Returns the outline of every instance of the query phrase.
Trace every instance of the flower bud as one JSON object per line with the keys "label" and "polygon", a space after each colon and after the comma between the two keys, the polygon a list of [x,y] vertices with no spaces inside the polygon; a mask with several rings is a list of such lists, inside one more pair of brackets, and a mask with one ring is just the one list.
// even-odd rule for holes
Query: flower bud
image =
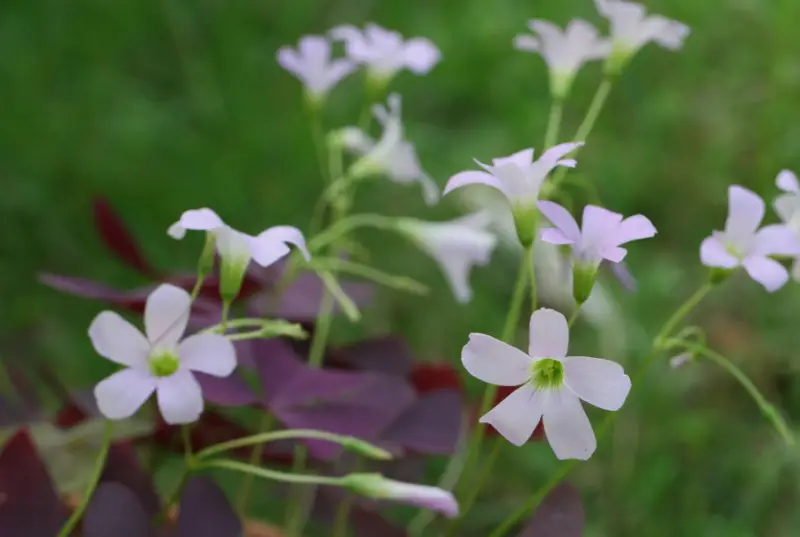
{"label": "flower bud", "polygon": [[355,437],[349,437],[342,442],[342,446],[345,450],[350,451],[368,458],[376,460],[391,460],[393,457],[391,453],[383,449]]}
{"label": "flower bud", "polygon": [[713,285],[718,285],[722,283],[728,279],[732,275],[734,271],[733,269],[729,269],[717,267],[711,267],[709,271],[709,282]]}
{"label": "flower bud", "polygon": [[206,232],[205,243],[198,262],[198,276],[204,278],[210,275],[213,271],[215,259],[215,250],[216,236],[214,232],[210,231]]}
{"label": "flower bud", "polygon": [[435,487],[407,483],[388,479],[377,473],[357,473],[348,475],[342,478],[342,484],[351,491],[367,497],[375,499],[397,501],[439,512],[450,519],[458,516],[458,504],[453,494],[446,490]]}
{"label": "flower bud", "polygon": [[580,306],[589,298],[595,282],[598,270],[598,265],[590,263],[575,261],[573,265],[573,296],[576,302]]}
{"label": "flower bud", "polygon": [[512,206],[512,214],[514,219],[515,227],[518,239],[523,248],[528,249],[532,246],[535,240],[538,221],[538,210],[534,204],[525,204],[519,203]]}

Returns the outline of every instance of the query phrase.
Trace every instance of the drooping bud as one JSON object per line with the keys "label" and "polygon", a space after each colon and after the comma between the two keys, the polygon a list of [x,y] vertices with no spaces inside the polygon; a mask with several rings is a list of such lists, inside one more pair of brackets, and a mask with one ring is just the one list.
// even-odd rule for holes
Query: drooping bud
{"label": "drooping bud", "polygon": [[441,488],[402,482],[388,479],[377,473],[357,473],[345,476],[341,481],[344,486],[354,492],[370,498],[376,499],[396,501],[439,512],[449,518],[457,517],[459,511],[457,502],[452,493]]}

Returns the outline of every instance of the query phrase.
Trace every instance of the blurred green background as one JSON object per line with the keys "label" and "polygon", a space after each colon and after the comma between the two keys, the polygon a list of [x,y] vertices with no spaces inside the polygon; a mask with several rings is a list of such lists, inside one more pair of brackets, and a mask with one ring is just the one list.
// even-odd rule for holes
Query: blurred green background
{"label": "blurred green background", "polygon": [[[112,368],[92,352],[85,330],[102,305],[59,294],[36,283],[39,270],[100,279],[124,287],[144,283],[105,251],[92,226],[90,196],[106,195],[134,230],[157,267],[192,270],[199,242],[173,243],[164,232],[182,210],[210,205],[235,226],[253,232],[278,223],[306,227],[321,186],[298,82],[276,64],[275,50],[307,33],[322,33],[337,24],[373,21],[409,36],[428,36],[441,48],[444,60],[425,78],[402,72],[391,87],[404,96],[404,120],[424,166],[441,185],[452,173],[473,167],[471,158],[487,159],[541,144],[549,106],[547,74],[541,58],[512,50],[511,41],[529,18],[546,18],[562,26],[576,16],[606,27],[589,0],[292,1],[148,0],[5,0],[0,10],[0,360],[47,358],[70,383],[94,383]],[[627,294],[613,281],[608,285],[620,303],[628,352],[614,358],[633,368],[660,324],[705,277],[696,255],[701,239],[724,223],[727,184],[742,184],[771,199],[776,175],[783,168],[800,170],[800,36],[800,3],[793,0],[647,1],[648,8],[690,25],[692,34],[678,54],[648,45],[635,59],[616,86],[580,159],[580,170],[597,186],[607,207],[626,214],[645,213],[660,230],[656,238],[633,246],[628,262],[639,283],[639,292]],[[614,428],[592,460],[572,474],[587,507],[587,536],[786,537],[800,535],[800,455],[784,446],[741,387],[707,362],[672,372],[662,361],[635,387]],[[422,359],[455,361],[469,331],[499,332],[513,281],[514,256],[503,251],[473,278],[476,296],[469,306],[456,305],[434,263],[401,240],[365,234],[375,265],[430,282],[434,290],[430,297],[391,296],[382,300],[383,315],[358,330],[367,333],[389,330],[407,335]],[[714,293],[693,317],[708,332],[711,345],[733,359],[787,416],[800,416],[797,350],[800,346],[800,291],[794,282],[773,296],[739,276]],[[542,484],[556,463],[548,447],[540,444],[505,449],[485,499],[475,510],[470,533],[481,536]],[[424,209],[417,189],[377,183],[359,193],[358,209],[434,219],[457,215],[461,209],[449,199],[434,210]],[[328,128],[354,123],[362,102],[361,77],[353,76],[335,90],[324,119]],[[566,110],[564,133],[576,129],[600,79],[599,63],[582,70]],[[594,338],[585,324],[577,324],[588,335],[575,345],[590,354]],[[334,337],[354,333],[341,322]]]}

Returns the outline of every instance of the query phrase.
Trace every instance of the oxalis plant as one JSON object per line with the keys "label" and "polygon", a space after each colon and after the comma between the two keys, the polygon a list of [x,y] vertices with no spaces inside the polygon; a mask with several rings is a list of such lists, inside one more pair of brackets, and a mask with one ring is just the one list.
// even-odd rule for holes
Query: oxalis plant
{"label": "oxalis plant", "polygon": [[[781,414],[731,361],[707,347],[701,328],[683,325],[686,317],[706,297],[740,269],[771,293],[790,279],[782,260],[794,257],[793,277],[800,280],[800,184],[790,171],[779,173],[774,208],[783,223],[761,227],[766,205],[758,195],[740,186],[730,186],[728,220],[700,244],[700,260],[709,276],[667,319],[631,375],[612,359],[570,355],[570,330],[596,288],[601,264],[620,270],[630,243],[654,237],[657,227],[644,215],[625,216],[598,205],[573,207],[570,187],[592,189],[590,169],[581,177],[569,177],[615,83],[640,48],[652,41],[666,49],[679,50],[690,30],[679,22],[647,13],[643,5],[619,0],[595,0],[596,8],[610,23],[606,37],[585,20],[572,20],[563,31],[545,20],[530,20],[530,32],[513,39],[517,50],[541,54],[549,69],[552,106],[541,151],[526,148],[450,177],[443,190],[425,173],[402,125],[400,95],[386,93],[393,78],[404,69],[423,76],[442,59],[438,48],[426,38],[407,38],[374,24],[336,27],[324,36],[309,36],[277,52],[278,63],[302,82],[321,174],[321,197],[305,230],[278,224],[254,236],[236,229],[210,208],[185,210],[166,231],[171,240],[180,240],[191,230],[204,236],[194,274],[165,274],[153,267],[106,199],[95,200],[95,221],[105,243],[122,261],[155,283],[131,291],[79,278],[46,274],[41,281],[61,291],[110,303],[137,316],[132,322],[113,310],[99,312],[87,331],[96,354],[120,367],[88,392],[67,390],[45,369],[41,371],[63,405],[53,422],[27,397],[20,414],[27,425],[7,442],[0,457],[0,534],[12,536],[238,536],[311,534],[310,520],[325,524],[325,535],[452,537],[468,533],[466,521],[504,444],[482,449],[489,433],[520,447],[533,437],[547,442],[561,465],[487,535],[535,535],[548,522],[554,535],[580,535],[582,520],[540,516],[547,502],[572,505],[580,500],[563,482],[575,465],[590,458],[639,378],[657,359],[670,359],[673,366],[705,358],[738,380],[788,445],[795,442]],[[487,385],[475,406],[466,400],[457,372],[448,366],[416,364],[402,340],[389,336],[372,337],[335,348],[328,343],[334,315],[359,322],[377,286],[417,294],[428,292],[425,284],[363,263],[352,238],[366,227],[401,235],[438,262],[458,302],[467,303],[472,295],[468,277],[473,266],[488,264],[498,241],[496,224],[510,218],[523,253],[502,333],[497,337],[477,331],[469,335],[460,356],[464,370]],[[455,190],[487,186],[501,193],[505,202],[443,223],[355,211],[354,199],[361,183],[383,180],[419,188],[427,206]],[[356,125],[326,131],[320,118],[328,95],[340,80],[360,69],[364,73],[366,101]],[[603,78],[581,124],[569,139],[562,136],[562,116],[576,72],[588,61],[604,61]],[[575,304],[565,312],[539,307],[536,268],[548,249],[564,260]],[[90,471],[78,479],[80,486],[65,486],[49,462],[48,448],[60,451],[74,438],[92,439]],[[270,481],[285,499],[285,518],[269,527],[253,523],[254,480]],[[183,455],[179,473],[166,494],[156,494],[152,478],[158,468],[153,456],[163,450]],[[450,461],[436,483],[422,484],[424,458],[439,455]],[[405,527],[383,516],[397,502],[420,508]],[[581,401],[608,411],[595,432]],[[525,320],[529,328],[527,348],[515,347],[516,328]],[[225,493],[216,479],[227,474],[239,476]],[[333,44],[341,42],[345,57],[333,59]]]}

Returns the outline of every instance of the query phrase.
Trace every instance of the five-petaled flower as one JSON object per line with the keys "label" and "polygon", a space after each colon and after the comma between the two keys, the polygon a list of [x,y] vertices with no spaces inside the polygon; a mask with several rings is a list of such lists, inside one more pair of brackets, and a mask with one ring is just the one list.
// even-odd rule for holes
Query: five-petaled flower
{"label": "five-petaled flower", "polygon": [[357,473],[348,475],[343,478],[343,485],[356,493],[375,499],[395,501],[439,512],[448,518],[455,518],[459,512],[458,504],[453,494],[446,490],[436,487],[403,482],[386,478],[376,473]]}
{"label": "five-petaled flower", "polygon": [[126,367],[97,384],[94,392],[99,409],[103,415],[112,420],[124,419],[133,415],[155,391],[159,407],[165,421],[171,424],[188,423],[198,420],[203,408],[202,390],[191,371],[196,371],[219,377],[228,377],[236,367],[236,354],[233,344],[221,334],[196,334],[182,340],[189,318],[191,299],[187,291],[165,283],[155,289],[147,299],[144,315],[145,335],[115,312],[103,311],[93,320],[89,329],[89,335],[97,354]]}
{"label": "five-petaled flower", "polygon": [[550,80],[551,92],[556,99],[563,99],[568,93],[575,75],[583,64],[589,61],[605,58],[611,51],[611,41],[599,36],[597,30],[589,23],[583,20],[577,19],[571,21],[563,32],[552,23],[542,20],[530,20],[528,26],[536,36],[525,34],[516,36],[514,40],[515,47],[520,50],[540,53],[547,64],[550,72]]}
{"label": "five-petaled flower", "polygon": [[444,191],[445,195],[454,190],[467,185],[478,184],[486,185],[498,190],[505,196],[510,204],[518,237],[524,247],[529,247],[535,238],[537,211],[536,205],[540,190],[548,174],[557,166],[576,167],[576,160],[563,158],[569,153],[583,145],[582,141],[557,145],[545,151],[538,160],[534,160],[534,149],[525,149],[507,157],[493,159],[492,165],[487,165],[475,160],[485,171],[465,171],[452,176],[448,181]]}
{"label": "five-petaled flower", "polygon": [[768,257],[778,255],[800,255],[800,242],[789,227],[782,225],[769,225],[759,229],[765,210],[764,201],[753,192],[740,186],[730,186],[729,191],[729,210],[724,231],[716,231],[702,242],[700,249],[701,262],[706,266],[723,270],[725,274],[739,267],[743,267],[753,279],[759,283],[769,292],[774,292],[784,285],[788,279],[787,271],[780,263]]}
{"label": "five-petaled flower", "polygon": [[559,459],[588,459],[596,449],[595,435],[580,400],[609,411],[621,409],[631,387],[631,381],[618,363],[598,358],[568,356],[569,330],[565,316],[554,310],[542,308],[533,313],[530,320],[529,350],[527,354],[514,347],[487,335],[473,333],[462,351],[462,362],[468,372],[480,380],[497,386],[521,386],[479,420],[490,424],[511,443],[520,446],[529,440],[541,418],[547,439]]}
{"label": "five-petaled flower", "polygon": [[338,26],[331,31],[332,37],[345,42],[345,52],[350,60],[366,66],[371,77],[382,83],[386,83],[399,71],[405,68],[418,75],[427,74],[441,58],[440,50],[428,39],[419,37],[404,40],[399,32],[387,30],[374,23],[368,23],[363,31],[351,25]]}
{"label": "five-petaled flower", "polygon": [[353,166],[351,172],[354,178],[364,177],[375,174],[385,174],[390,180],[402,184],[416,182],[421,185],[425,202],[431,206],[439,201],[439,188],[433,180],[422,168],[413,145],[404,136],[404,130],[401,117],[401,97],[395,93],[388,97],[388,108],[378,104],[373,108],[374,114],[383,128],[382,136],[377,142],[357,127],[347,127],[339,131],[339,139],[346,149],[362,156]]}
{"label": "five-petaled flower", "polygon": [[265,268],[290,253],[289,244],[296,246],[306,259],[310,258],[303,235],[297,228],[290,226],[276,226],[269,228],[256,236],[245,234],[230,227],[212,210],[208,208],[184,211],[178,222],[169,227],[168,234],[175,239],[182,239],[185,235],[186,230],[202,230],[210,234],[215,241],[217,251],[222,261],[220,284],[220,292],[224,299],[233,300],[238,293],[244,276],[251,259]]}
{"label": "five-petaled flower", "polygon": [[472,296],[472,290],[469,284],[469,272],[474,265],[487,265],[498,238],[488,230],[491,220],[488,214],[478,212],[446,222],[426,222],[414,219],[403,219],[398,222],[400,229],[404,231],[420,244],[440,265],[457,300],[461,302],[468,302]]}
{"label": "five-petaled flower", "polygon": [[597,206],[588,205],[584,208],[583,215],[582,230],[567,209],[553,202],[541,201],[538,205],[540,211],[555,227],[542,230],[541,239],[546,242],[559,245],[570,245],[573,253],[573,293],[577,302],[581,305],[588,298],[594,283],[601,261],[605,260],[615,263],[622,262],[628,251],[619,245],[635,240],[650,238],[656,234],[656,230],[652,223],[644,215],[635,215],[624,219],[622,215]]}
{"label": "five-petaled flower", "polygon": [[623,0],[595,0],[598,11],[609,20],[611,27],[612,49],[607,61],[606,68],[609,73],[616,74],[620,72],[632,56],[642,47],[650,41],[654,41],[663,47],[672,50],[679,49],[690,32],[688,26],[676,21],[657,15],[648,15],[645,5]]}
{"label": "five-petaled flower", "polygon": [[356,62],[346,58],[332,59],[331,54],[331,45],[327,38],[320,36],[305,36],[300,39],[297,50],[285,45],[277,51],[277,62],[285,69],[295,75],[303,84],[312,103],[316,104],[323,101],[332,88],[341,80],[356,69]]}
{"label": "five-petaled flower", "polygon": [[[800,184],[795,174],[789,170],[782,170],[776,178],[776,185],[785,193],[780,195],[774,200],[773,205],[774,209],[781,219],[795,234],[800,239]],[[796,281],[800,281],[800,256],[795,258],[792,270],[792,278]]]}

